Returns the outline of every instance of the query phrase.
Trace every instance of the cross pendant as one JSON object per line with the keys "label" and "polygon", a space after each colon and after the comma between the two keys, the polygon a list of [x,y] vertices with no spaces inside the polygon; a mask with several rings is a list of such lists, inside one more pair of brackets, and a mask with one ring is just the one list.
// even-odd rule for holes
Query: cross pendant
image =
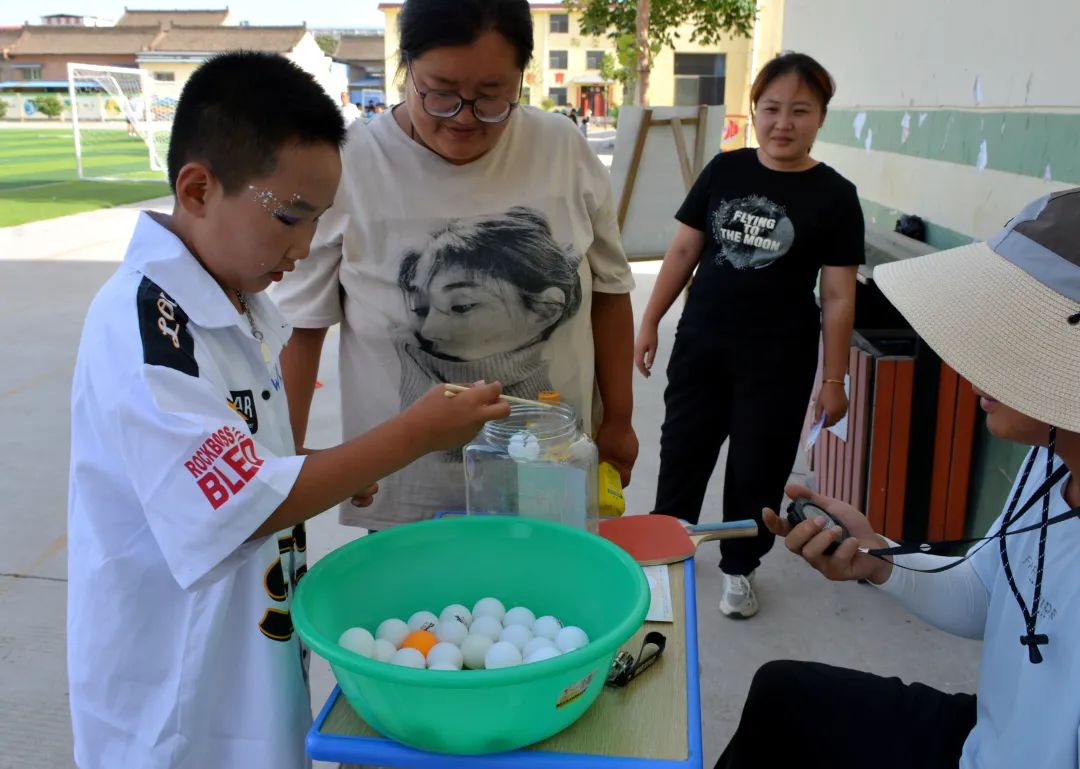
{"label": "cross pendant", "polygon": [[1022,645],[1028,647],[1030,663],[1037,664],[1043,662],[1043,657],[1037,646],[1044,645],[1048,645],[1049,641],[1048,636],[1044,634],[1036,634],[1030,631],[1027,635],[1019,637]]}

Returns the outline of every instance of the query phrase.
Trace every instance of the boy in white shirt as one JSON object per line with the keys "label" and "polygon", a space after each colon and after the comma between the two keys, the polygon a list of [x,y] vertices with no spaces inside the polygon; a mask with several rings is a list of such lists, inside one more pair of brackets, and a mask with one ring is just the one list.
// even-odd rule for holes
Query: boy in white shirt
{"label": "boy in white shirt", "polygon": [[169,180],[175,196],[172,215],[142,214],[122,265],[96,296],[86,318],[73,384],[69,530],[68,668],[76,763],[82,768],[201,769],[243,767],[294,769],[305,766],[304,735],[311,722],[306,656],[289,619],[290,596],[305,570],[305,520],[349,497],[358,505],[370,503],[376,481],[426,453],[467,443],[484,421],[508,414],[497,384],[478,386],[450,400],[436,387],[403,414],[338,447],[296,454],[277,360],[291,330],[262,291],[307,255],[318,217],[331,205],[340,178],[341,112],[311,77],[280,56],[237,52],[212,59],[189,79],[178,105],[168,154]]}

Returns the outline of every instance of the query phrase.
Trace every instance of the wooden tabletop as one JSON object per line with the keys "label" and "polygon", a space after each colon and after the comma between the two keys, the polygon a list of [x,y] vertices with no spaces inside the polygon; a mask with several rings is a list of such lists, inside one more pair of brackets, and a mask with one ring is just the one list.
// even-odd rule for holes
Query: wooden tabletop
{"label": "wooden tabletop", "polygon": [[[592,707],[573,725],[552,737],[525,750],[676,761],[685,761],[688,757],[688,718],[685,565],[681,563],[670,565],[669,577],[674,623],[647,623],[622,647],[637,656],[645,633],[655,630],[667,636],[666,648],[661,658],[626,687],[618,689],[605,686]],[[381,736],[362,720],[341,695],[328,715],[320,731],[323,735],[376,737]]]}

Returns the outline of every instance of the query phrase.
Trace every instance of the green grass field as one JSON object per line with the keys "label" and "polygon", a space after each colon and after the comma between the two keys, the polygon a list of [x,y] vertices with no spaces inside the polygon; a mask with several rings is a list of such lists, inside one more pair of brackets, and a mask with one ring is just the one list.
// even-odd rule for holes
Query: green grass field
{"label": "green grass field", "polygon": [[125,131],[112,129],[86,132],[83,139],[84,172],[90,175],[137,179],[141,181],[79,181],[77,172],[73,136],[70,129],[0,129],[0,228],[169,195],[169,190],[161,175],[150,170],[147,149],[140,139],[128,137]]}

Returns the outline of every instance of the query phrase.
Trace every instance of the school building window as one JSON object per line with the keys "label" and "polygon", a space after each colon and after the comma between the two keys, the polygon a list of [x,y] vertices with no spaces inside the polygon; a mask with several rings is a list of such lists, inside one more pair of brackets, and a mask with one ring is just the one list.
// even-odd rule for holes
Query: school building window
{"label": "school building window", "polygon": [[175,72],[167,71],[154,71],[152,74],[154,80],[165,82],[175,82]]}
{"label": "school building window", "polygon": [[43,79],[42,69],[42,65],[23,65],[21,66],[15,65],[20,75],[20,79],[23,81],[39,81]]}
{"label": "school building window", "polygon": [[605,53],[603,50],[590,50],[586,52],[586,69],[596,70],[600,69]]}
{"label": "school building window", "polygon": [[549,96],[554,102],[556,106],[564,106],[568,104],[567,97],[567,89],[564,87],[549,88]]}
{"label": "school building window", "polygon": [[558,13],[550,15],[550,22],[549,33],[567,33],[569,30],[569,15],[564,13]]}
{"label": "school building window", "polygon": [[562,50],[553,50],[549,52],[549,68],[557,70],[564,70],[568,68],[568,51]]}
{"label": "school building window", "polygon": [[725,54],[676,53],[674,65],[675,73],[675,106],[720,105],[724,103],[726,60]]}

